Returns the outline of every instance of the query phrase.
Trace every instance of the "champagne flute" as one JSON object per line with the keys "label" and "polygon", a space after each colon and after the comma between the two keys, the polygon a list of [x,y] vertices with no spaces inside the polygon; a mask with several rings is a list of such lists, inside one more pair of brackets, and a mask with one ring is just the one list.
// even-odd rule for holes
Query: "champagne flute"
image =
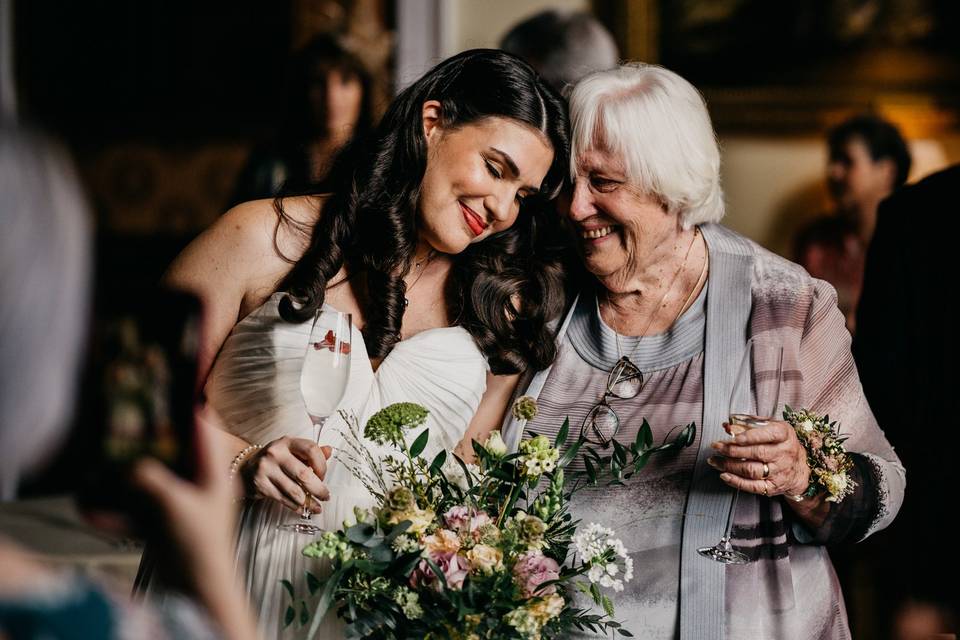
{"label": "champagne flute", "polygon": [[[778,361],[774,386],[768,396],[770,400],[769,405],[763,407],[764,411],[760,410],[761,397],[758,383],[756,393],[757,414],[748,413],[743,401],[738,400],[738,389],[745,384],[749,390],[751,381],[751,364],[754,360],[755,340],[749,340],[740,364],[730,398],[728,423],[725,430],[734,437],[750,429],[765,426],[775,419],[774,415],[779,402],[780,383],[782,378],[783,347],[779,347]],[[746,564],[750,561],[746,555],[734,549],[730,541],[732,532],[733,519],[740,490],[736,488],[728,513],[724,535],[716,545],[698,549],[698,554],[724,564]],[[749,399],[745,401],[747,406],[751,404]]]}
{"label": "champagne flute", "polygon": [[[305,355],[300,378],[301,394],[313,427],[313,440],[318,443],[324,423],[335,412],[345,393],[349,379],[352,323],[350,314],[322,308],[316,312]],[[281,524],[279,528],[306,534],[316,534],[322,530],[311,522],[312,515],[310,501],[315,499],[308,492],[297,522]]]}

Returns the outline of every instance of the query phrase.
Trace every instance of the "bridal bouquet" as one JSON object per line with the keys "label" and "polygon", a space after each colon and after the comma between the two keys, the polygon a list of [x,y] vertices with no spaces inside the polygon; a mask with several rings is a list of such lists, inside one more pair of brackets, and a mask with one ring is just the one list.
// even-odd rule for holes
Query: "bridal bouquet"
{"label": "bridal bouquet", "polygon": [[[425,428],[408,447],[405,434],[425,426],[428,411],[413,403],[393,404],[369,418],[362,436],[394,451],[381,461],[362,445],[357,420],[344,414],[349,432],[345,454],[354,466],[352,470],[376,498],[376,507],[368,511],[356,509],[356,523],[345,523],[341,530],[325,532],[303,550],[305,556],[330,559],[332,573],[323,581],[308,572],[306,585],[317,600],[308,637],[313,637],[321,619],[332,606],[347,625],[347,638],[518,638],[558,638],[575,628],[631,636],[613,617],[615,612],[610,593],[620,591],[633,576],[633,562],[612,530],[595,523],[581,528],[568,512],[567,503],[577,488],[608,479],[618,484],[640,470],[652,454],[692,444],[696,425],[689,425],[672,441],[653,447],[650,428],[645,422],[632,446],[615,443],[611,455],[603,456],[586,446],[582,437],[561,456],[557,447],[567,439],[569,423],[565,422],[553,443],[541,435],[522,442],[517,453],[509,453],[499,432],[493,432],[484,444],[473,442],[476,465],[442,451],[429,461],[421,457],[430,436]],[[286,624],[308,624],[311,618],[305,602],[294,600],[286,612]],[[602,612],[573,608],[570,595],[575,589],[589,595]],[[582,450],[587,470],[565,478],[565,468]],[[528,397],[513,407],[520,417],[531,418],[537,407]],[[294,598],[292,583],[284,580],[284,586]]]}

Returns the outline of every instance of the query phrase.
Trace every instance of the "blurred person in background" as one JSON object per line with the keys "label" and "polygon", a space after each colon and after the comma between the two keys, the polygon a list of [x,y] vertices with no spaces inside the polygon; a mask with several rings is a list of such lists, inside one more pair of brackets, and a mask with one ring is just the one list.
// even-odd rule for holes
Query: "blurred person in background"
{"label": "blurred person in background", "polygon": [[851,118],[831,130],[828,137],[829,159],[827,170],[827,180],[828,188],[835,205],[836,214],[849,219],[856,225],[858,235],[863,247],[869,246],[876,224],[878,207],[881,201],[906,183],[911,167],[911,157],[906,143],[899,131],[893,124],[873,115],[862,115]]}
{"label": "blurred person in background", "polygon": [[316,37],[294,55],[288,69],[284,109],[277,138],[273,143],[255,148],[239,176],[231,204],[276,196],[282,188],[288,194],[304,193],[312,187],[322,183],[337,152],[355,135],[362,135],[370,128],[373,119],[371,101],[371,76],[361,61],[344,43],[343,39],[333,34],[323,34]]}
{"label": "blurred person in background", "polygon": [[[0,275],[0,491],[4,500],[14,499],[20,478],[47,461],[63,442],[72,411],[86,336],[90,287],[91,237],[88,212],[74,170],[63,152],[39,135],[4,126],[0,130]],[[227,475],[220,467],[217,453],[205,446],[197,485],[180,479],[159,463],[146,459],[136,471],[137,483],[155,500],[168,525],[165,533],[172,555],[186,570],[185,591],[171,607],[162,611],[129,602],[128,596],[76,575],[48,568],[23,548],[0,533],[0,638],[228,638],[243,640],[255,638],[255,625],[233,574],[232,541],[232,503]]]}
{"label": "blurred person in background", "polygon": [[617,46],[611,34],[596,18],[585,12],[567,12],[551,9],[536,14],[512,27],[500,42],[500,48],[524,59],[548,82],[556,89],[561,92],[591,72],[611,68],[617,65],[619,58]]}
{"label": "blurred person in background", "polygon": [[814,220],[799,232],[794,243],[794,259],[814,277],[829,281],[837,290],[840,309],[844,314],[851,334],[855,331],[856,310],[862,286],[865,253],[873,235],[880,202],[906,183],[912,161],[906,142],[893,124],[873,115],[860,115],[843,122],[828,133],[827,185],[834,207],[833,211]]}
{"label": "blurred person in background", "polygon": [[857,313],[858,332],[852,346],[866,396],[910,474],[910,487],[899,518],[890,529],[890,535],[863,549],[859,564],[868,581],[882,581],[875,604],[881,625],[896,640],[926,638],[935,633],[957,633],[960,620],[960,590],[957,586],[960,558],[951,544],[957,483],[952,474],[960,443],[955,426],[953,396],[960,384],[957,367],[960,355],[956,315],[945,308],[944,293],[960,274],[953,250],[960,227],[953,202],[960,177],[959,164],[898,191],[879,206],[875,235],[867,254],[863,293]]}

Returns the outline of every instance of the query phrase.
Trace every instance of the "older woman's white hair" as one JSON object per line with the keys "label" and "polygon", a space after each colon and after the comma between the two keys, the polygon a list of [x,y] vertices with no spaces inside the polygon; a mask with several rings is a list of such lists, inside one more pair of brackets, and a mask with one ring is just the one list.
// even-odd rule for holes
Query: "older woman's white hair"
{"label": "older woman's white hair", "polygon": [[0,500],[13,499],[22,474],[54,451],[69,423],[78,368],[87,326],[89,264],[91,238],[85,202],[71,163],[60,149],[39,135],[0,125],[0,273]]}
{"label": "older woman's white hair", "polygon": [[610,151],[623,159],[627,178],[644,192],[659,199],[669,212],[679,215],[685,230],[697,224],[720,221],[724,213],[723,193],[720,184],[720,155],[717,141],[703,97],[687,80],[663,67],[640,63],[630,63],[611,70],[594,72],[583,79],[572,89],[569,97],[572,132],[572,172],[576,174],[579,154],[594,148]]}

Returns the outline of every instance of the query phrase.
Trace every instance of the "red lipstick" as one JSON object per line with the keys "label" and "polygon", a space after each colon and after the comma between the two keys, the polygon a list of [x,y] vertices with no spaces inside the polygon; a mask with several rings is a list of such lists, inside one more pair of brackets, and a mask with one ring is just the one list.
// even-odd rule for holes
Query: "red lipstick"
{"label": "red lipstick", "polygon": [[469,228],[475,237],[481,235],[488,225],[482,217],[481,217],[469,207],[463,203],[459,202],[463,216]]}

